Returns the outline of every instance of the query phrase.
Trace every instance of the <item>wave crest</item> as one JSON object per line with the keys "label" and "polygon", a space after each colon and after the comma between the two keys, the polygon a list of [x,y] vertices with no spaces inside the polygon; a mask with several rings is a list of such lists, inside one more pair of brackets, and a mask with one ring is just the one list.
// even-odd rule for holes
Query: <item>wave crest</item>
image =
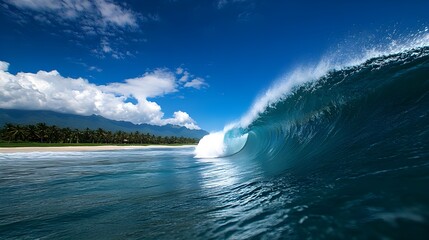
{"label": "wave crest", "polygon": [[[238,121],[225,127],[223,131],[210,134],[202,139],[196,149],[196,157],[222,157],[234,154],[240,151],[253,158],[260,157],[271,160],[279,156],[296,159],[304,149],[310,152],[306,157],[316,153],[311,149],[305,149],[318,142],[338,147],[341,141],[347,141],[346,136],[336,142],[330,138],[333,133],[345,134],[345,125],[358,119],[363,122],[365,118],[374,118],[374,121],[386,121],[387,115],[377,115],[377,111],[382,111],[388,105],[380,102],[384,99],[368,100],[378,94],[391,98],[391,94],[402,94],[401,98],[414,98],[418,96],[409,96],[407,92],[400,93],[401,89],[389,89],[396,85],[405,90],[414,86],[403,86],[408,81],[417,86],[423,91],[428,90],[425,78],[419,75],[423,71],[427,71],[429,48],[429,33],[425,31],[400,44],[396,41],[384,48],[370,49],[359,56],[347,61],[337,61],[335,57],[325,58],[313,67],[298,68],[274,83],[271,88],[258,98],[247,113]],[[406,74],[415,75],[415,79],[408,79]],[[392,115],[399,117],[403,113],[397,112]],[[377,134],[368,130],[365,135]],[[415,104],[423,104],[415,99]],[[419,127],[426,128],[427,124]]]}

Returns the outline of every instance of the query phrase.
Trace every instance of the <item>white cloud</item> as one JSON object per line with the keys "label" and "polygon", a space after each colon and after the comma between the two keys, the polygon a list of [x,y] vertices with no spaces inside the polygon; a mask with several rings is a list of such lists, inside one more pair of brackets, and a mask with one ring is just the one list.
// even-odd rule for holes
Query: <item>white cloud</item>
{"label": "white cloud", "polygon": [[101,14],[103,20],[107,23],[113,24],[121,27],[129,25],[130,26],[135,27],[137,26],[137,22],[135,14],[131,11],[123,8],[122,7],[111,2],[110,2],[103,0],[95,0],[95,4],[98,10]]}
{"label": "white cloud", "polygon": [[[181,67],[180,67],[176,69],[176,74],[179,79],[179,84],[186,88],[192,88],[199,89],[210,86],[204,81],[206,80],[200,77],[196,77],[187,70]],[[189,81],[189,79],[191,79],[194,78],[193,80]]]}
{"label": "white cloud", "polygon": [[[84,115],[96,114],[110,119],[130,121],[134,123],[147,123],[157,125],[173,124],[193,129],[199,129],[198,125],[186,112],[176,111],[172,118],[165,118],[160,106],[156,102],[150,101],[146,98],[159,97],[172,92],[178,91],[177,79],[174,73],[166,69],[159,69],[149,72],[138,78],[128,79],[121,83],[112,83],[108,85],[96,85],[83,78],[70,78],[61,76],[58,71],[39,71],[35,73],[28,73],[20,72],[15,75],[8,72],[8,62],[0,62],[0,108],[32,109],[47,110]],[[136,98],[136,104],[126,100],[131,97]]]}
{"label": "white cloud", "polygon": [[111,55],[113,58],[118,59],[124,59],[126,55],[127,56],[131,56],[134,55],[129,52],[130,51],[122,52],[116,48],[112,48],[110,42],[109,42],[107,37],[104,37],[100,42],[100,46],[97,48],[92,50],[93,54],[94,53],[101,58],[104,58],[106,55],[107,54]]}
{"label": "white cloud", "polygon": [[102,72],[102,69],[95,66],[89,66],[88,69],[90,71]]}
{"label": "white cloud", "polygon": [[196,89],[200,89],[204,87],[207,87],[208,85],[203,78],[196,78],[191,81],[185,83],[184,86],[185,87],[191,87]]}
{"label": "white cloud", "polygon": [[55,0],[6,0],[6,2],[7,2],[16,6],[16,7],[23,8],[27,8],[35,10],[55,10],[60,8],[61,6],[61,1]]}
{"label": "white cloud", "polygon": [[125,80],[125,83],[112,83],[103,88],[107,91],[124,95],[125,96],[130,96],[134,97],[139,100],[144,99],[149,97],[151,98],[178,91],[176,90],[176,78],[174,74],[166,69],[158,69],[154,71],[145,73],[142,77],[139,77]]}
{"label": "white cloud", "polygon": [[137,24],[138,15],[133,11],[111,1],[107,0],[6,0],[6,2],[18,8],[36,11],[45,13],[49,12],[62,19],[76,19],[77,17],[81,17],[85,19],[96,19],[103,20],[93,22],[94,25],[109,24],[120,27],[130,26],[135,28]]}
{"label": "white cloud", "polygon": [[178,74],[178,75],[183,73],[184,69],[182,67],[178,67],[176,70],[176,74]]}
{"label": "white cloud", "polygon": [[188,80],[190,76],[189,72],[187,71],[182,72],[183,75],[181,77],[179,81],[183,83],[186,83]]}
{"label": "white cloud", "polygon": [[[126,50],[119,50],[123,44],[119,36],[127,32],[139,32],[139,23],[153,19],[135,12],[123,4],[120,4],[112,0],[5,0],[6,3],[15,7],[20,10],[18,14],[14,12],[13,15],[23,19],[35,20],[42,24],[60,26],[63,28],[61,33],[67,33],[78,42],[86,37],[93,38],[98,38],[100,46],[90,46],[91,49],[97,48],[93,52],[102,57],[106,54],[110,55],[115,58],[123,58],[128,54],[125,54]],[[114,49],[109,45],[113,42],[117,45]]]}
{"label": "white cloud", "polygon": [[108,53],[112,52],[112,49],[107,41],[108,40],[102,40],[101,44],[101,48],[104,53]]}
{"label": "white cloud", "polygon": [[184,126],[188,128],[189,129],[200,129],[196,124],[194,120],[185,112],[179,111],[175,112],[174,113],[174,117],[172,118],[166,119],[164,122],[167,124],[171,124],[175,125]]}
{"label": "white cloud", "polygon": [[9,65],[9,63],[8,62],[0,61],[0,71],[8,71]]}

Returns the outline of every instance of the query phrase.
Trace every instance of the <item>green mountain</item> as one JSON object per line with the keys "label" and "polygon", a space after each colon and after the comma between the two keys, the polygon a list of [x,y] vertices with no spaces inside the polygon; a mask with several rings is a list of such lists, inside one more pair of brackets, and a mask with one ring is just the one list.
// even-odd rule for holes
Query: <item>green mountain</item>
{"label": "green mountain", "polygon": [[192,130],[185,127],[170,125],[159,126],[146,124],[134,124],[130,122],[110,120],[97,115],[85,116],[61,113],[51,111],[33,110],[0,109],[0,126],[4,126],[4,124],[9,123],[27,125],[31,124],[44,123],[48,125],[55,125],[63,128],[68,127],[74,129],[96,129],[101,128],[108,131],[118,131],[133,132],[138,131],[142,133],[147,133],[159,136],[171,136],[195,138],[200,138],[209,133],[203,130]]}

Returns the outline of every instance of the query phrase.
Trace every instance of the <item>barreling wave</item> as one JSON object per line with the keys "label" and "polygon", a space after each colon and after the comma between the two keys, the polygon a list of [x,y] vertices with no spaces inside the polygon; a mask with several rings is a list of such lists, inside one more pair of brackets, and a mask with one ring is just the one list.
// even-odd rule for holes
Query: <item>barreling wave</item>
{"label": "barreling wave", "polygon": [[336,65],[329,61],[323,61],[315,67],[295,71],[276,84],[256,101],[252,108],[239,122],[226,126],[224,131],[208,135],[202,139],[196,149],[196,157],[209,158],[230,156],[248,158],[268,163],[279,171],[292,166],[304,168],[310,159],[326,159],[363,157],[367,154],[380,154],[384,156],[421,157],[428,157],[429,117],[429,34],[425,33],[416,40],[384,51],[373,51],[350,64],[342,64]]}

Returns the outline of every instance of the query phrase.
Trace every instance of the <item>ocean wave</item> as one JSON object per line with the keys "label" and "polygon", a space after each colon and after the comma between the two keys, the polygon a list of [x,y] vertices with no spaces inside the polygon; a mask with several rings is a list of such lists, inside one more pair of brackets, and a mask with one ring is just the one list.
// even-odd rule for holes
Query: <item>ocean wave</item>
{"label": "ocean wave", "polygon": [[[410,152],[414,134],[420,133],[417,138],[424,144],[428,133],[429,85],[429,33],[425,30],[401,42],[395,41],[385,47],[372,48],[342,62],[334,57],[325,58],[312,67],[299,67],[274,83],[271,88],[259,96],[248,112],[238,121],[227,125],[222,131],[205,136],[200,142],[195,151],[197,158],[210,158],[230,156],[258,159],[274,169],[279,170],[294,166],[304,167],[306,159],[320,158],[327,154],[338,156],[360,155],[364,151],[380,145],[389,148],[397,141],[391,134],[405,142],[403,148],[409,147]],[[383,144],[383,140],[392,142]],[[403,129],[406,125],[410,129]]]}

